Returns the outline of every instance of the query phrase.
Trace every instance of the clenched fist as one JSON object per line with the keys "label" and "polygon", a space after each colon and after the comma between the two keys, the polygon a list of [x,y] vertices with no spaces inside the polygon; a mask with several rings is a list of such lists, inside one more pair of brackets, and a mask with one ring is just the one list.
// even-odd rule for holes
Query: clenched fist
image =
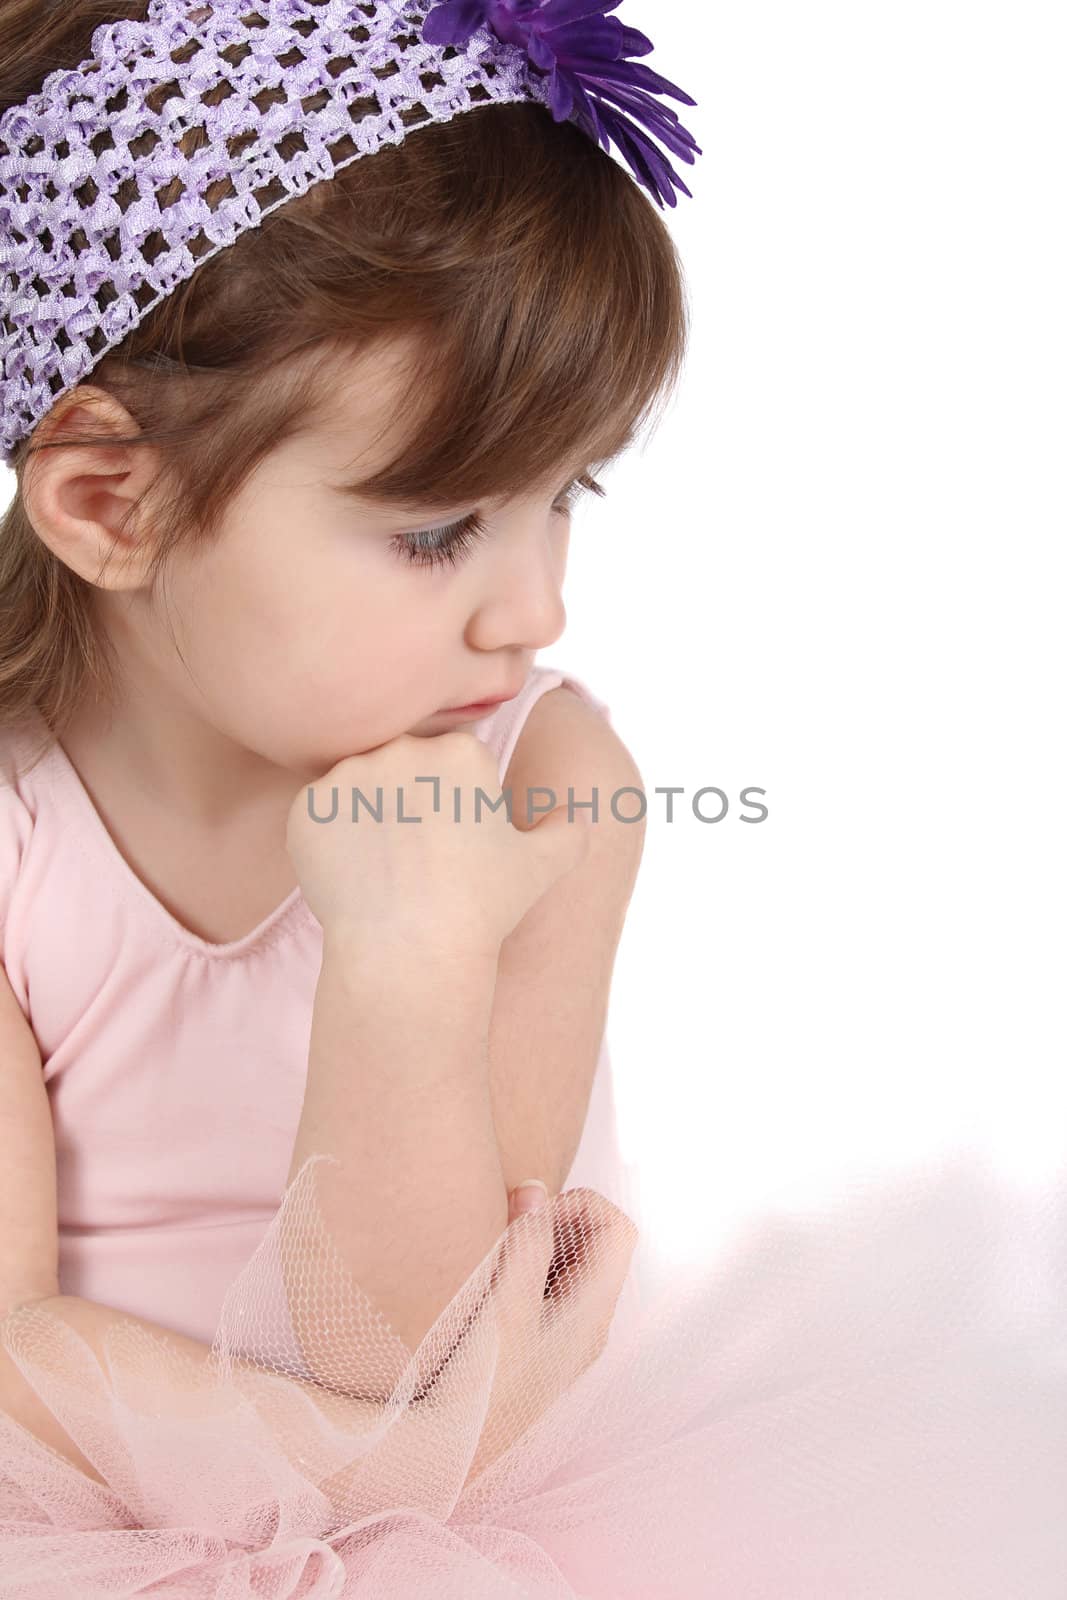
{"label": "clenched fist", "polygon": [[[296,796],[288,817],[286,841],[305,899],[326,932],[354,934],[371,946],[385,944],[416,957],[420,951],[495,958],[504,940],[551,885],[585,858],[589,845],[587,813],[579,810],[570,822],[565,806],[550,813],[534,828],[522,832],[509,821],[501,796],[496,756],[472,733],[454,730],[430,740],[404,735],[365,754],[347,757]],[[362,792],[357,802],[353,821],[353,789]],[[476,790],[483,796],[476,812]]]}

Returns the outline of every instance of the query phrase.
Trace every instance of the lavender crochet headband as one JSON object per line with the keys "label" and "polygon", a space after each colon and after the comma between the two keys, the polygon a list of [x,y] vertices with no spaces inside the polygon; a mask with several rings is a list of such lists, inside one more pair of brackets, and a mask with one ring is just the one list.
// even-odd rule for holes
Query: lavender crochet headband
{"label": "lavender crochet headband", "polygon": [[[92,35],[92,57],[78,69],[52,72],[37,95],[0,115],[0,355],[0,455],[11,466],[15,446],[164,296],[263,217],[354,161],[424,125],[491,103],[540,101],[557,121],[571,120],[606,150],[612,139],[636,177],[660,206],[689,191],[649,135],[690,164],[701,149],[656,92],[695,106],[692,98],[647,67],[629,60],[654,48],[645,35],[607,16],[622,0],[364,0],[151,0],[145,21],[103,24]],[[293,132],[302,134],[304,148],[285,158],[277,147]],[[195,127],[205,136],[192,155],[182,154],[181,141]],[[231,193],[209,205],[204,192],[227,178]],[[145,104],[151,91],[161,110]]]}

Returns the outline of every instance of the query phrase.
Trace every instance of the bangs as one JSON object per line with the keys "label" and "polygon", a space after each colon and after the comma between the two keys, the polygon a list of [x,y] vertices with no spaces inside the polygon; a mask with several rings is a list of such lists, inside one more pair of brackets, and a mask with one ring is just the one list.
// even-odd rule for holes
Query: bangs
{"label": "bangs", "polygon": [[[472,184],[468,164],[448,162],[448,125],[409,136],[411,146],[428,131],[445,173],[458,169],[463,187],[452,198],[462,213],[462,267],[423,284],[426,313],[409,329],[416,352],[386,428],[409,418],[403,444],[378,472],[340,485],[342,493],[388,506],[454,505],[529,492],[569,469],[602,468],[621,455],[670,399],[682,369],[687,311],[677,261],[661,235],[639,224],[647,203],[634,184],[620,197],[618,174],[577,129],[553,124],[532,108],[513,107],[513,117],[496,117],[498,139],[477,146],[494,164]],[[521,139],[523,149],[509,166],[508,139]],[[531,160],[529,145],[544,137],[542,160]],[[450,196],[438,192],[438,207],[448,216]],[[469,250],[470,236],[481,239],[481,250]],[[461,120],[492,115],[483,109]]]}

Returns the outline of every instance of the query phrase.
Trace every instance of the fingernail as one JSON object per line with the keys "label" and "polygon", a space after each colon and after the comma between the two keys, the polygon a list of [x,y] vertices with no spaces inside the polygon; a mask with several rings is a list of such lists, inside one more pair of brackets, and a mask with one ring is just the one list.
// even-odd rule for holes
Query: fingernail
{"label": "fingernail", "polygon": [[547,1187],[542,1180],[529,1180],[516,1187],[515,1196],[515,1209],[519,1214],[538,1210],[547,1204],[548,1194]]}

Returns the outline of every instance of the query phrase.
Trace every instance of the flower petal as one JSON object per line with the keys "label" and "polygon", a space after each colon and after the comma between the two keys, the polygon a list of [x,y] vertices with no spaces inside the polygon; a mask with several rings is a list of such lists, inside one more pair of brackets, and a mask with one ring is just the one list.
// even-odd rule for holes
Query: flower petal
{"label": "flower petal", "polygon": [[433,8],[425,18],[422,35],[424,40],[429,44],[462,46],[467,44],[475,31],[486,23],[489,8],[488,0],[446,0],[446,2]]}
{"label": "flower petal", "polygon": [[567,74],[557,68],[552,73],[549,84],[549,108],[554,119],[559,122],[566,120],[572,115],[574,106],[574,94],[572,85]]}
{"label": "flower petal", "polygon": [[690,132],[683,128],[673,110],[645,97],[641,92],[622,88],[616,89],[606,84],[593,91],[599,100],[613,102],[621,109],[613,115],[628,114],[632,124],[644,123],[645,127],[685,161],[692,165],[696,154],[703,153]]}
{"label": "flower petal", "polygon": [[597,14],[601,14],[616,9],[623,0],[546,0],[541,9],[541,15],[551,19],[549,26],[554,27]]}
{"label": "flower petal", "polygon": [[557,53],[552,45],[538,34],[532,34],[529,39],[528,52],[530,59],[536,66],[545,71],[552,71],[557,65]]}
{"label": "flower petal", "polygon": [[696,106],[697,102],[675,85],[648,67],[640,63],[621,61],[614,62],[602,61],[583,65],[576,70],[599,80],[610,81],[631,85],[643,91],[670,95],[687,105]]}

